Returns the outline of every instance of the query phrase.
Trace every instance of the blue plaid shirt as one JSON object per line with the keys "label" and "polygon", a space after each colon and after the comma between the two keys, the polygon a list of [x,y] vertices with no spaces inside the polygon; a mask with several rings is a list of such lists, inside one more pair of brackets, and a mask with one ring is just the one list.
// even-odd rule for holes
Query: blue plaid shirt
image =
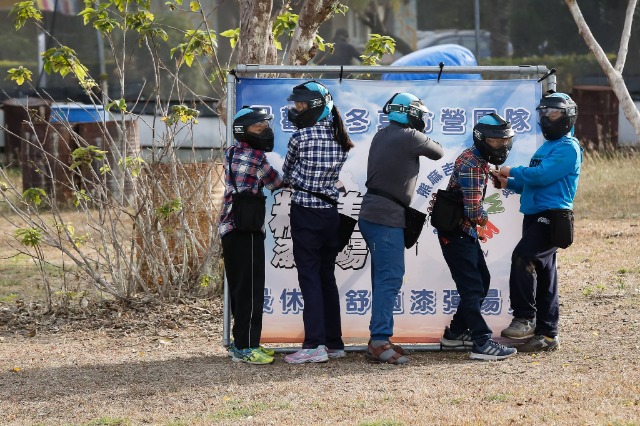
{"label": "blue plaid shirt", "polygon": [[[326,119],[318,122],[314,126],[297,130],[289,139],[288,150],[283,167],[284,180],[289,182],[292,187],[299,187],[309,191],[318,192],[328,196],[337,201],[339,194],[335,185],[338,180],[340,171],[347,158],[347,153],[336,140],[333,133],[333,126],[331,121]],[[297,190],[292,197],[292,201],[301,206],[313,208],[328,208],[333,206],[306,192]]]}

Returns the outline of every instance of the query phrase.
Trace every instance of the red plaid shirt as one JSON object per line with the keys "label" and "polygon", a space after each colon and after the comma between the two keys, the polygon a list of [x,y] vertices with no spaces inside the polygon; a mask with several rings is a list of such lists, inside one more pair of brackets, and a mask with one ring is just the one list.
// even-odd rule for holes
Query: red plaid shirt
{"label": "red plaid shirt", "polygon": [[454,170],[451,176],[447,189],[461,191],[463,195],[464,209],[464,218],[460,221],[460,226],[462,230],[474,238],[478,237],[476,226],[478,222],[489,217],[483,206],[484,197],[486,189],[490,167],[487,161],[483,159],[478,150],[473,146],[463,151],[457,158],[455,162]]}
{"label": "red plaid shirt", "polygon": [[283,186],[283,180],[280,175],[268,162],[264,151],[253,149],[249,144],[242,142],[238,142],[237,145],[230,146],[225,153],[225,158],[224,162],[225,170],[225,190],[220,218],[219,231],[220,238],[235,228],[233,216],[231,209],[232,203],[232,199],[231,195],[235,190],[229,172],[229,157],[232,152],[231,167],[237,188],[239,192],[250,191],[256,194],[262,194],[262,188],[265,187],[273,191]]}

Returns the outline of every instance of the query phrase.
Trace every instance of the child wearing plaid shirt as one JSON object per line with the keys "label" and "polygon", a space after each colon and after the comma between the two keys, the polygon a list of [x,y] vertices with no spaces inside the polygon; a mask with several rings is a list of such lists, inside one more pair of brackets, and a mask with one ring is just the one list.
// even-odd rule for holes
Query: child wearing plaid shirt
{"label": "child wearing plaid shirt", "polygon": [[337,109],[327,88],[318,82],[310,81],[295,87],[288,98],[290,105],[288,113],[289,119],[298,129],[290,139],[283,169],[285,179],[294,190],[291,205],[290,219],[294,258],[298,274],[299,285],[304,299],[303,319],[305,336],[302,349],[283,358],[288,363],[326,362],[329,358],[337,358],[345,355],[342,338],[339,295],[334,273],[335,262],[339,249],[338,238],[339,214],[337,209],[338,199],[337,181],[348,152],[353,146]]}
{"label": "child wearing plaid shirt", "polygon": [[462,193],[464,215],[457,228],[452,231],[438,230],[438,240],[460,297],[460,302],[449,326],[445,328],[441,343],[445,347],[463,347],[471,350],[469,358],[481,360],[501,360],[516,354],[516,349],[503,346],[491,339],[492,331],[482,316],[481,307],[490,285],[490,274],[479,241],[483,236],[483,228],[488,222],[488,215],[483,206],[490,169],[489,163],[500,165],[504,163],[512,146],[513,131],[510,124],[496,114],[490,114],[481,118],[473,129],[473,137],[474,145],[464,150],[457,158],[447,189]]}
{"label": "child wearing plaid shirt", "polygon": [[265,271],[264,224],[261,231],[240,229],[234,218],[232,193],[247,192],[262,195],[264,186],[272,191],[283,187],[283,179],[276,170],[272,168],[267,160],[265,153],[273,150],[274,134],[270,124],[272,118],[264,109],[244,107],[234,117],[234,136],[238,142],[227,149],[225,157],[225,188],[219,226],[219,233],[221,238],[225,269],[229,290],[233,323],[232,333],[234,339],[228,351],[233,361],[254,364],[269,364],[273,362],[274,352],[259,345],[261,336],[265,282]]}

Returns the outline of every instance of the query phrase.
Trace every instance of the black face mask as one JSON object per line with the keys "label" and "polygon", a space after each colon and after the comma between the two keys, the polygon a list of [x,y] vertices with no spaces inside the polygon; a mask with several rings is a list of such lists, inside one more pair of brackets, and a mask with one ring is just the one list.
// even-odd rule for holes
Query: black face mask
{"label": "black face mask", "polygon": [[291,123],[298,129],[306,128],[311,127],[317,123],[318,119],[322,112],[325,106],[321,106],[323,107],[308,108],[299,113],[296,109],[290,108],[288,110],[288,118]]}
{"label": "black face mask", "polygon": [[268,127],[259,134],[254,134],[247,131],[241,141],[248,143],[252,148],[266,152],[272,152],[274,145],[274,132],[272,128]]}
{"label": "black face mask", "polygon": [[512,142],[508,145],[497,149],[492,149],[489,154],[487,160],[490,163],[496,165],[502,165],[506,160],[509,154],[512,147]]}
{"label": "black face mask", "polygon": [[551,141],[559,139],[570,131],[575,122],[574,120],[573,124],[571,118],[566,116],[554,122],[547,117],[542,117],[539,123],[541,130],[545,139]]}

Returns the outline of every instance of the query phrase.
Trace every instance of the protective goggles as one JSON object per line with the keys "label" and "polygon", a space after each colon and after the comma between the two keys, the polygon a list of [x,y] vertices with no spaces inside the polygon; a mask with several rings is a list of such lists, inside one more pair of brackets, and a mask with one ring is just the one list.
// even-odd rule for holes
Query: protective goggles
{"label": "protective goggles", "polygon": [[513,137],[509,137],[507,138],[486,138],[485,141],[488,145],[495,149],[497,148],[501,148],[505,146],[509,146],[512,142]]}
{"label": "protective goggles", "polygon": [[549,118],[551,121],[555,121],[564,117],[567,115],[566,109],[554,108],[548,107],[543,108],[537,108],[538,116],[539,120],[545,117]]}

